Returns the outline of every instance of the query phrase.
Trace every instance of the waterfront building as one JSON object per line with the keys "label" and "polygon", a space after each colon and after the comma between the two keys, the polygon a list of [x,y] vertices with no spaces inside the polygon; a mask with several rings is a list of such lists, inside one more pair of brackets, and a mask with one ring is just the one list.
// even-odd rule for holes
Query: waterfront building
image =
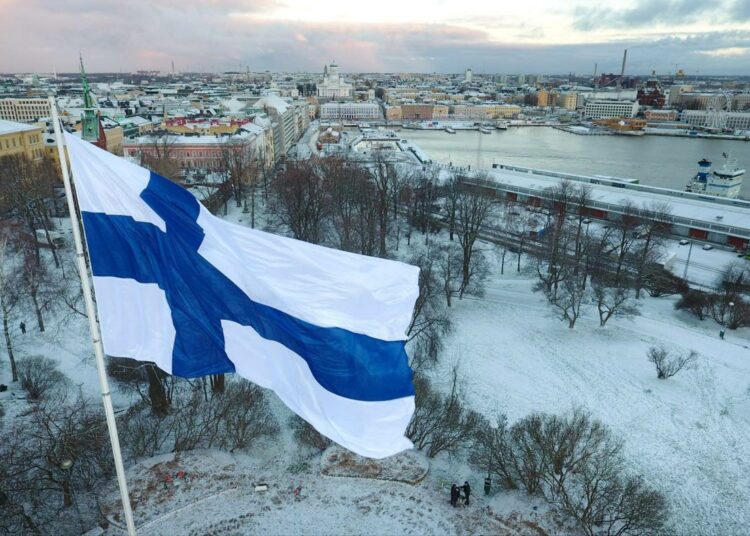
{"label": "waterfront building", "polygon": [[320,105],[320,116],[321,120],[334,121],[376,121],[382,119],[382,115],[380,107],[377,103],[371,102],[328,102]]}
{"label": "waterfront building", "polygon": [[385,118],[388,121],[398,121],[402,120],[402,110],[401,106],[394,105],[390,105],[386,104],[385,106],[384,104]]}
{"label": "waterfront building", "polygon": [[320,99],[348,99],[352,98],[353,90],[353,86],[345,81],[340,75],[338,65],[334,62],[324,68],[324,72],[323,81],[317,85],[317,94]]}
{"label": "waterfront building", "polygon": [[546,89],[542,88],[537,91],[537,107],[545,107],[549,106],[548,101],[549,103],[549,99],[550,93]]}
{"label": "waterfront building", "polygon": [[591,100],[586,102],[583,114],[584,118],[595,120],[598,119],[605,119],[613,117],[635,117],[638,111],[639,106],[637,101],[603,100]]}
{"label": "waterfront building", "polygon": [[681,105],[682,101],[682,94],[693,91],[693,86],[685,84],[677,84],[670,86],[667,99],[667,106],[671,107],[675,107]]}
{"label": "waterfront building", "polygon": [[566,92],[560,94],[558,98],[558,104],[563,108],[569,110],[576,110],[578,103],[578,94],[574,92]]}
{"label": "waterfront building", "polygon": [[433,120],[444,120],[449,118],[449,114],[450,108],[448,105],[440,104],[435,104],[433,108]]}
{"label": "waterfront building", "polygon": [[51,116],[51,111],[48,99],[38,98],[7,98],[5,99],[0,99],[0,119],[15,122],[31,123]]}
{"label": "waterfront building", "polygon": [[401,104],[402,118],[405,120],[433,120],[434,105],[430,104]]}
{"label": "waterfront building", "polygon": [[45,152],[43,141],[43,129],[37,126],[0,119],[0,158],[7,156],[15,155],[24,156],[31,160],[38,160],[43,158]]}
{"label": "waterfront building", "polygon": [[644,115],[645,119],[649,122],[667,122],[676,121],[679,116],[677,110],[669,109],[665,108],[663,109],[655,109],[645,110]]}
{"label": "waterfront building", "polygon": [[[750,129],[750,112],[721,112],[722,124],[724,128],[732,130],[746,130]],[[683,110],[680,115],[681,121],[695,127],[707,127],[711,126],[713,112],[709,110]]]}
{"label": "waterfront building", "polygon": [[750,93],[740,93],[732,96],[731,101],[731,109],[734,111],[750,111]]}

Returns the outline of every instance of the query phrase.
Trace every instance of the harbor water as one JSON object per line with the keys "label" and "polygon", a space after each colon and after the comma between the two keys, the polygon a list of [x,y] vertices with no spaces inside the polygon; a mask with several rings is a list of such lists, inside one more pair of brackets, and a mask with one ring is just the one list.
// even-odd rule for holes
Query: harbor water
{"label": "harbor water", "polygon": [[[460,166],[491,167],[493,163],[499,163],[586,175],[603,175],[638,179],[641,184],[682,190],[697,170],[697,162],[703,158],[711,160],[716,170],[724,163],[722,153],[729,152],[736,159],[739,166],[750,171],[750,142],[727,140],[657,136],[586,136],[573,134],[547,127],[512,127],[505,131],[498,130],[489,135],[474,131],[458,131],[452,135],[444,131],[402,130],[400,136],[413,141],[436,161]],[[750,178],[745,179],[741,193],[743,198],[750,198]]]}

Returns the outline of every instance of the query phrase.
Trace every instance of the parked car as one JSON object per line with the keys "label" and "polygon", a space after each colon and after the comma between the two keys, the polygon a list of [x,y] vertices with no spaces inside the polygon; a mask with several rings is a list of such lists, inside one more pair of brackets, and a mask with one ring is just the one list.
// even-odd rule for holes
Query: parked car
{"label": "parked car", "polygon": [[685,245],[689,244],[689,241],[685,239],[683,239],[679,241],[679,245]]}
{"label": "parked car", "polygon": [[713,249],[713,247],[712,245],[707,243],[708,244],[704,244],[702,249],[705,250],[709,250]]}

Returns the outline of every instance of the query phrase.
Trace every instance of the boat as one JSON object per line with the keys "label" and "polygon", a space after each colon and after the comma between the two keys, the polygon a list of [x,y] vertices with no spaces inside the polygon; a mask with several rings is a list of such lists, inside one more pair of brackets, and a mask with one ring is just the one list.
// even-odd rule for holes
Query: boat
{"label": "boat", "polygon": [[507,130],[509,126],[508,122],[506,121],[498,121],[496,124],[496,128],[499,130]]}
{"label": "boat", "polygon": [[484,126],[480,126],[478,131],[484,134],[491,134],[492,132],[492,130]]}
{"label": "boat", "polygon": [[746,170],[738,167],[736,159],[732,158],[729,154],[723,152],[724,163],[720,169],[712,171],[712,163],[704,158],[698,163],[699,168],[696,174],[686,186],[686,191],[696,193],[720,197],[735,198],[739,196],[742,185],[744,175]]}
{"label": "boat", "polygon": [[445,131],[449,134],[456,134],[456,130],[450,127],[445,127]]}

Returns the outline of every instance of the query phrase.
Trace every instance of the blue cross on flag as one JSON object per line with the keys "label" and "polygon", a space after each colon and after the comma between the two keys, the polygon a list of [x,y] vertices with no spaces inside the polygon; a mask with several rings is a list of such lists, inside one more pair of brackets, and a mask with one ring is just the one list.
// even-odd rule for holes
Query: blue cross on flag
{"label": "blue cross on flag", "polygon": [[414,410],[414,393],[405,348],[405,335],[418,292],[418,268],[402,263],[338,251],[232,224],[211,215],[188,191],[170,181],[71,135],[65,135],[90,256],[105,353],[155,363],[166,372],[184,377],[233,372],[274,391],[288,407],[329,438],[364,457],[383,458],[413,446],[403,435]]}

